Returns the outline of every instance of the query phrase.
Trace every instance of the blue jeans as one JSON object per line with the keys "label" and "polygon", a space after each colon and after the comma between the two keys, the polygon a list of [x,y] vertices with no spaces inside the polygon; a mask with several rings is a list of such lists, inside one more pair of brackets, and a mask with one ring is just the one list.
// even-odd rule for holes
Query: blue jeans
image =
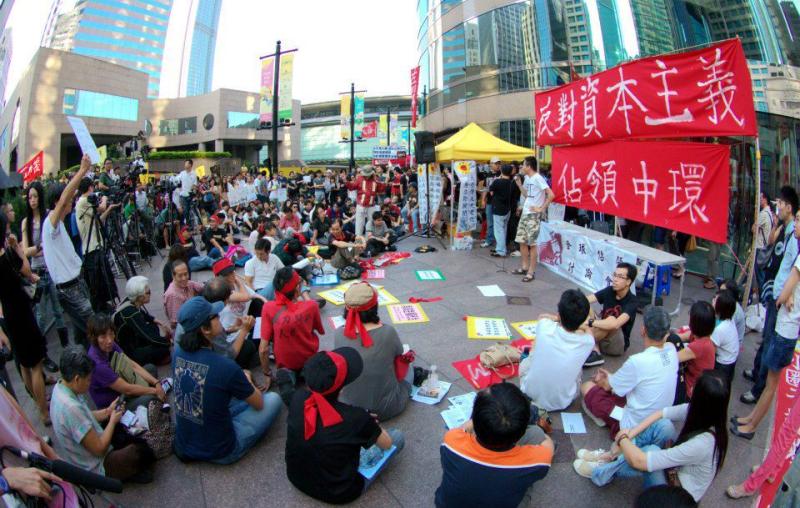
{"label": "blue jeans", "polygon": [[207,256],[215,260],[221,259],[221,258],[223,254],[218,248],[214,247],[213,247],[208,251]]}
{"label": "blue jeans", "polygon": [[190,258],[188,264],[190,271],[195,272],[204,270],[211,269],[216,259],[205,255],[201,255]]}
{"label": "blue jeans", "polygon": [[763,359],[775,335],[775,328],[778,311],[775,305],[775,301],[773,297],[767,297],[764,302],[766,311],[764,327],[762,334],[763,339],[757,350],[753,365],[754,384],[750,391],[753,396],[758,399],[766,386],[766,379],[768,370],[764,364]]}
{"label": "blue jeans", "polygon": [[393,455],[385,462],[381,466],[371,480],[365,478],[364,485],[365,492],[369,487],[379,476],[386,468],[391,463],[395,460],[397,456],[403,449],[405,441],[403,433],[397,429],[388,429],[387,432],[392,439],[392,443],[397,449]]}
{"label": "blue jeans", "polygon": [[42,334],[46,334],[50,326],[49,318],[52,317],[53,325],[58,329],[66,328],[63,317],[63,310],[59,301],[57,290],[48,270],[40,271],[40,279],[36,287],[41,290],[41,298],[38,304],[34,306],[34,313],[37,324],[41,330]]}
{"label": "blue jeans", "polygon": [[487,230],[486,234],[485,243],[492,245],[495,243],[493,218],[492,205],[488,202],[485,208],[485,212],[487,223]]}
{"label": "blue jeans", "polygon": [[500,255],[507,255],[507,244],[506,239],[507,227],[510,215],[510,212],[504,215],[493,214],[493,221],[494,237],[496,244],[496,252]]}
{"label": "blue jeans", "polygon": [[230,464],[238,461],[265,435],[280,413],[283,403],[275,391],[262,394],[264,407],[260,411],[253,408],[246,402],[241,400],[231,401],[230,408],[236,440],[236,445],[233,451],[225,457],[210,461],[219,464]]}
{"label": "blue jeans", "polygon": [[[666,483],[666,479],[663,471],[646,472],[635,469],[628,464],[621,453],[615,460],[598,466],[592,473],[592,482],[599,486],[607,485],[616,477],[626,478],[637,477],[643,477],[645,489],[651,486]],[[644,452],[659,450],[665,448],[669,442],[674,440],[678,435],[672,422],[666,419],[661,419],[654,423],[633,439],[634,443]]]}
{"label": "blue jeans", "polygon": [[272,282],[267,282],[263,288],[256,290],[256,293],[262,296],[268,300],[272,302],[275,298],[275,292],[274,287]]}

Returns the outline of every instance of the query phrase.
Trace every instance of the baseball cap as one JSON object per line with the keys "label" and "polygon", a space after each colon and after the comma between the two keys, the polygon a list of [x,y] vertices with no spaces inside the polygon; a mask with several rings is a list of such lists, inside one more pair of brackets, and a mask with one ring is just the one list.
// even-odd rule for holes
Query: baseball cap
{"label": "baseball cap", "polygon": [[235,269],[233,262],[228,258],[221,258],[212,265],[212,270],[215,276],[224,276],[232,273]]}
{"label": "baseball cap", "polygon": [[491,158],[490,161],[491,164],[500,163],[501,161],[501,159],[499,157],[495,156]]}
{"label": "baseball cap", "polygon": [[181,306],[178,316],[178,322],[185,332],[191,332],[198,329],[212,318],[220,313],[224,307],[224,302],[219,302],[211,303],[201,296],[197,296],[190,299]]}

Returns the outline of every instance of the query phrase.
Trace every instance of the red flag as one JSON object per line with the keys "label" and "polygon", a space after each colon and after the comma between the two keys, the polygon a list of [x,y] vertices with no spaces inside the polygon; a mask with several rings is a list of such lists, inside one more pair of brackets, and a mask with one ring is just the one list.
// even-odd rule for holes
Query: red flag
{"label": "red flag", "polygon": [[581,79],[580,75],[575,71],[572,61],[569,62],[570,76],[570,82],[575,81]]}
{"label": "red flag", "polygon": [[31,182],[43,174],[43,151],[42,150],[18,170],[18,173],[22,175],[24,183]]}
{"label": "red flag", "polygon": [[417,95],[418,93],[419,81],[419,77],[420,67],[418,66],[411,70],[411,112],[412,116],[411,121],[411,126],[416,128],[418,101]]}
{"label": "red flag", "polygon": [[362,139],[374,138],[377,134],[378,126],[378,121],[371,121],[373,122],[365,123],[362,128],[361,135]]}
{"label": "red flag", "polygon": [[579,208],[601,212],[686,233],[721,243],[727,239],[729,193],[730,147],[726,145],[678,142],[656,142],[612,141],[585,146],[555,147],[552,154],[552,179],[556,202]]}
{"label": "red flag", "polygon": [[626,63],[555,88],[535,93],[536,145],[588,144],[617,139],[729,136],[755,136],[757,129],[750,75],[741,42],[736,39],[722,42],[706,48],[675,54],[653,56]]}

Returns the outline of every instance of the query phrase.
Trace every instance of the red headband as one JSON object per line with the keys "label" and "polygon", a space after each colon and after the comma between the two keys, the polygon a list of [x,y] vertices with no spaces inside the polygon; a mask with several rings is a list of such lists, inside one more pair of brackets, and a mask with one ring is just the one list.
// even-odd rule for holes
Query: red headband
{"label": "red headband", "polygon": [[345,358],[339,354],[334,352],[324,352],[333,362],[337,370],[333,384],[326,390],[319,392],[311,391],[311,396],[304,402],[304,436],[305,440],[309,440],[315,434],[316,430],[317,414],[321,417],[323,427],[327,427],[341,423],[343,419],[324,396],[333,393],[339,389],[344,383],[348,370]]}
{"label": "red headband", "polygon": [[292,273],[292,277],[280,290],[276,290],[275,295],[275,302],[280,306],[286,306],[288,311],[293,311],[295,304],[292,299],[288,297],[297,287],[300,283],[301,279],[297,272],[293,270]]}
{"label": "red headband", "polygon": [[[369,301],[358,307],[347,307],[348,311],[344,331],[344,336],[351,339],[355,339],[360,333],[362,344],[366,348],[372,347],[373,343],[372,338],[364,326],[361,319],[360,312],[368,310],[375,306],[378,301],[378,295],[374,288],[370,287],[373,293]],[[363,284],[369,284],[364,281]]]}

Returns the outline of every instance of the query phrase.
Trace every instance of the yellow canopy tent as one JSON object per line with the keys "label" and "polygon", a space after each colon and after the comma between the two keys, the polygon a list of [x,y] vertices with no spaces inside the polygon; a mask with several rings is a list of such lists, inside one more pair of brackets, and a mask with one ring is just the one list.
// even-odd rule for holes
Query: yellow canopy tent
{"label": "yellow canopy tent", "polygon": [[534,155],[533,149],[518,146],[505,141],[490,134],[474,123],[470,123],[455,134],[435,147],[436,161],[472,160],[479,162],[489,161],[493,157],[497,157],[506,162],[523,159],[524,157]]}

